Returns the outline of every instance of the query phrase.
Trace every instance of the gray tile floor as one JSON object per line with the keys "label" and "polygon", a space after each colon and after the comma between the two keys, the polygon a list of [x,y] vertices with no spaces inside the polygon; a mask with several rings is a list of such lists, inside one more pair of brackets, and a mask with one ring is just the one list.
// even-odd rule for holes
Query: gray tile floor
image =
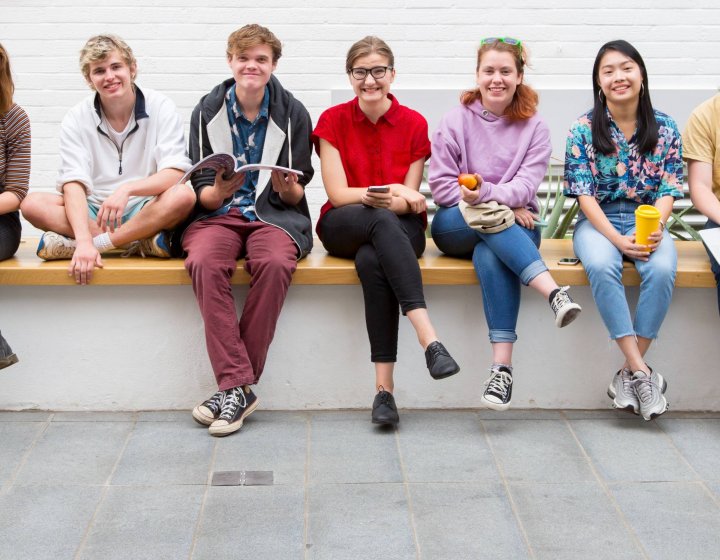
{"label": "gray tile floor", "polygon": [[[628,559],[717,560],[720,556],[720,414],[669,414],[651,423],[615,411],[404,411],[397,431],[371,426],[368,412],[256,412],[239,433],[224,439],[213,439],[184,412],[114,413],[62,413],[0,412],[0,560],[205,559],[383,559]],[[273,471],[272,486],[210,486],[213,471]]]}

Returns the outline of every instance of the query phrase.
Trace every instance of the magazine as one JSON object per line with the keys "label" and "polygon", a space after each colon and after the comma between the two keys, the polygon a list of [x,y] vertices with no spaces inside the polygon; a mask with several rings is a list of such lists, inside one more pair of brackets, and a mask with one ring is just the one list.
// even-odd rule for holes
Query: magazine
{"label": "magazine", "polygon": [[720,228],[713,228],[711,229],[705,229],[698,232],[701,237],[704,244],[716,260],[716,261],[720,262]]}
{"label": "magazine", "polygon": [[226,179],[230,177],[233,173],[260,170],[275,170],[287,173],[294,173],[299,176],[304,175],[301,171],[294,169],[276,165],[265,164],[261,163],[240,165],[236,158],[231,154],[223,152],[218,152],[210,155],[204,158],[194,165],[184,174],[178,183],[183,183],[187,181],[193,172],[204,169],[211,169],[217,172],[221,172]]}

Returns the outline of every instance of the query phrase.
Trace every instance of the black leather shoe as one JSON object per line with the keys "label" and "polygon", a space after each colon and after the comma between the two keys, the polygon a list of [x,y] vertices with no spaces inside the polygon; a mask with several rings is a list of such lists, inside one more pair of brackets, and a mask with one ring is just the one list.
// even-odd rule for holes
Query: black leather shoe
{"label": "black leather shoe", "polygon": [[435,379],[442,379],[460,372],[460,367],[450,355],[441,342],[437,341],[430,343],[425,351],[426,363],[431,376]]}
{"label": "black leather shoe", "polygon": [[372,423],[377,424],[388,424],[393,425],[399,423],[399,417],[393,395],[390,393],[381,389],[376,396],[373,403],[372,416]]}

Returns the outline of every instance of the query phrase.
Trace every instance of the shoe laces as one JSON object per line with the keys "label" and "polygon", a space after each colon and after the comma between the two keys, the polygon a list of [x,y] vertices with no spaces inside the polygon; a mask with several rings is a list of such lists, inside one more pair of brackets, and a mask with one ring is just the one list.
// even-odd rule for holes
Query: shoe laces
{"label": "shoe laces", "polygon": [[204,405],[215,414],[222,409],[223,401],[224,403],[225,391],[217,391],[212,397],[205,401]]}
{"label": "shoe laces", "polygon": [[125,258],[137,255],[139,254],[142,258],[146,258],[146,256],[141,245],[140,241],[132,241],[125,252],[121,253],[121,257]]}
{"label": "shoe laces", "polygon": [[567,292],[570,286],[565,286],[560,288],[553,298],[551,305],[552,310],[556,313],[563,307],[568,304],[572,303],[572,300]]}
{"label": "shoe laces", "polygon": [[434,360],[439,356],[449,356],[447,350],[443,347],[441,343],[438,342],[437,344],[431,343],[426,349],[429,353],[429,357],[430,361]]}
{"label": "shoe laces", "polygon": [[512,374],[495,368],[491,368],[491,372],[492,376],[487,384],[487,391],[500,395],[502,398],[506,397],[509,388],[512,383]]}
{"label": "shoe laces", "polygon": [[391,393],[385,391],[383,387],[379,385],[378,390],[378,405],[386,405],[390,403],[392,398]]}
{"label": "shoe laces", "polygon": [[230,420],[233,418],[236,412],[239,407],[245,407],[247,403],[245,394],[241,387],[236,387],[226,392],[225,393],[222,409],[219,419]]}
{"label": "shoe laces", "polygon": [[649,403],[653,398],[653,392],[656,388],[649,375],[644,374],[634,378],[633,385],[634,388],[639,400],[643,403]]}

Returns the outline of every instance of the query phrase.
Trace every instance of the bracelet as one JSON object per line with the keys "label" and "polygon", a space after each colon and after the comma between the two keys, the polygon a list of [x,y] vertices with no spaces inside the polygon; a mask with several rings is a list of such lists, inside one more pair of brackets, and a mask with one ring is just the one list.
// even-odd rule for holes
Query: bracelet
{"label": "bracelet", "polygon": [[666,227],[666,223],[661,220],[660,219],[659,223],[661,231],[663,231],[663,233]]}

